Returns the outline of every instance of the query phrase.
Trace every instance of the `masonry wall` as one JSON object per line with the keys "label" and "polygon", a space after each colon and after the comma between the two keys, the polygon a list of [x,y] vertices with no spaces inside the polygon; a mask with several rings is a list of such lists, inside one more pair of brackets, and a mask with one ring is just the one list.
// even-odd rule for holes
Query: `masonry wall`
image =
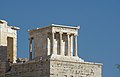
{"label": "masonry wall", "polygon": [[5,70],[6,68],[5,63],[1,63],[0,61],[0,77],[5,77]]}
{"label": "masonry wall", "polygon": [[5,73],[9,71],[10,67],[9,68],[9,63],[7,62],[0,62],[0,77],[5,77]]}
{"label": "masonry wall", "polygon": [[6,77],[49,77],[50,71],[49,72],[50,68],[50,65],[49,67],[50,63],[49,61],[42,61],[40,62],[33,62],[18,64],[13,64],[11,69],[10,73],[6,74]]}
{"label": "masonry wall", "polygon": [[6,73],[6,76],[4,77],[101,77],[102,73],[101,75],[101,68],[102,68],[100,64],[91,63],[83,62],[77,62],[65,61],[51,60],[49,61],[33,62],[18,64],[13,64],[11,69],[10,72]]}
{"label": "masonry wall", "polygon": [[51,61],[50,62],[50,77],[101,77],[102,73],[101,75],[101,68],[102,68],[100,64],[89,63],[83,62],[75,62],[61,61],[53,60]]}
{"label": "masonry wall", "polygon": [[5,61],[3,62],[7,61],[7,46],[0,46],[0,61],[2,62]]}

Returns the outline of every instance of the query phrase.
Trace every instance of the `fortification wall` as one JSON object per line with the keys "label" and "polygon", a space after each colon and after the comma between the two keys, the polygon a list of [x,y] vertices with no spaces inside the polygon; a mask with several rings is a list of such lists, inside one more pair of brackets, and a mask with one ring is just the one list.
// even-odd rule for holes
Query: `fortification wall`
{"label": "fortification wall", "polygon": [[6,74],[6,77],[49,77],[50,73],[49,75],[50,71],[50,62],[48,61],[42,61],[40,62],[31,62],[18,64],[14,64],[10,67],[12,67],[10,72]]}
{"label": "fortification wall", "polygon": [[3,62],[7,61],[7,46],[0,46],[0,61]]}
{"label": "fortification wall", "polygon": [[6,68],[5,63],[1,62],[0,63],[0,77],[5,77],[5,70]]}
{"label": "fortification wall", "polygon": [[9,71],[10,67],[8,62],[0,62],[0,77],[5,77],[5,73]]}
{"label": "fortification wall", "polygon": [[55,60],[51,60],[49,61],[33,62],[26,63],[20,64],[16,64],[12,65],[12,67],[10,72],[6,74],[6,77],[101,77],[102,73],[101,75],[101,68],[102,68],[101,64],[98,64],[86,62],[80,62],[64,61]]}
{"label": "fortification wall", "polygon": [[50,77],[101,77],[102,73],[101,75],[101,68],[102,68],[101,64],[98,64],[86,62],[77,62],[63,61],[52,60],[51,62],[50,60]]}

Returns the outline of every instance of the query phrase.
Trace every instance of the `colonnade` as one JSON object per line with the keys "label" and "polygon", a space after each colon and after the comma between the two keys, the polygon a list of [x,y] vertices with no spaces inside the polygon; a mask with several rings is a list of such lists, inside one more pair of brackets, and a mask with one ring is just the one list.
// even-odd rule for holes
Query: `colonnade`
{"label": "colonnade", "polygon": [[[50,44],[50,45],[49,49],[45,49],[48,51],[44,53],[50,53],[52,56],[52,54],[66,56],[78,56],[77,53],[77,34],[73,34],[69,33],[57,32],[58,33],[59,33],[59,54],[57,54],[57,50],[55,48],[55,36],[56,32],[53,32],[52,31],[50,38],[51,36],[50,41],[52,42],[49,42],[53,44]],[[32,51],[32,45],[33,37],[29,39],[29,59],[32,60],[32,53],[33,49]],[[68,43],[66,45],[68,46],[63,47],[63,34],[64,34],[68,35],[66,37],[67,41],[64,43]],[[48,37],[44,38],[42,39],[47,39]],[[67,48],[67,50],[66,50],[62,48]],[[45,47],[48,48],[48,46]],[[48,45],[47,43],[46,45]]]}
{"label": "colonnade", "polygon": [[[65,53],[64,49],[61,48],[63,48],[62,45],[62,41],[63,39],[62,38],[64,33],[63,32],[59,32],[59,47],[60,49],[59,50],[60,54],[59,55],[73,56],[71,55],[76,56],[77,56],[77,35],[75,34],[67,33],[67,50],[65,55],[64,51]],[[52,32],[52,49],[53,53],[51,54],[57,54],[57,50],[56,52],[55,47],[54,41],[55,37],[53,36],[55,36],[55,32]],[[74,39],[73,40],[73,38],[74,38]]]}

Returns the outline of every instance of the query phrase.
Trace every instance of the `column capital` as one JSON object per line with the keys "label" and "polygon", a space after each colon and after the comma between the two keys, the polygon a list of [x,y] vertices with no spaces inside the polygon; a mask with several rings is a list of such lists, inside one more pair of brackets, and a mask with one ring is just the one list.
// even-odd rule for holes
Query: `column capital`
{"label": "column capital", "polygon": [[52,33],[56,33],[54,30]]}
{"label": "column capital", "polygon": [[72,33],[67,33],[67,35],[70,35]]}
{"label": "column capital", "polygon": [[59,32],[59,34],[63,34],[63,32]]}
{"label": "column capital", "polygon": [[74,36],[78,36],[78,34],[74,34]]}

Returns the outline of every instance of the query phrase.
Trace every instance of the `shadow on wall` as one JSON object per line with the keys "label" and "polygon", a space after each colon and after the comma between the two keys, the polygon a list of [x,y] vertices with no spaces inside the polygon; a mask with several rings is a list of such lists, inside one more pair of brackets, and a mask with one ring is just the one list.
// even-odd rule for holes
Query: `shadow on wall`
{"label": "shadow on wall", "polygon": [[6,62],[7,60],[7,46],[0,46],[0,61],[2,62]]}

